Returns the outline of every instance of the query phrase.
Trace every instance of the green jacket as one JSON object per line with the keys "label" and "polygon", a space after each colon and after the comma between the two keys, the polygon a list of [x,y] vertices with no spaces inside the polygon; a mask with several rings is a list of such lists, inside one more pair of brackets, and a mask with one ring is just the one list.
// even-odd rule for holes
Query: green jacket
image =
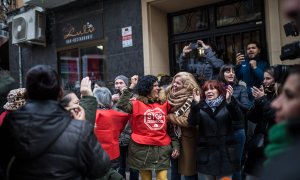
{"label": "green jacket", "polygon": [[94,127],[95,122],[97,106],[98,104],[96,98],[93,96],[83,96],[80,100],[80,105],[82,106],[85,111],[86,116],[86,120],[92,124]]}

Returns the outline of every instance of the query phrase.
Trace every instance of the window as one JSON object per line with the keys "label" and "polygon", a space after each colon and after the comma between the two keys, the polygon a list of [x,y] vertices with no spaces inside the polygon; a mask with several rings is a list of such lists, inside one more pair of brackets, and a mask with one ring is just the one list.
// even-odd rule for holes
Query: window
{"label": "window", "polygon": [[208,13],[207,9],[201,9],[199,10],[184,14],[175,16],[173,16],[172,20],[172,24],[173,34],[177,34],[181,33],[192,32],[202,30],[204,30],[208,28]]}
{"label": "window", "polygon": [[216,19],[217,27],[225,26],[242,23],[245,22],[261,20],[262,19],[261,4],[261,0],[247,0],[249,1],[244,1],[238,2],[231,4],[219,6],[216,9]]}
{"label": "window", "polygon": [[[220,59],[221,59],[226,63],[235,63],[235,56],[238,50],[242,49],[246,50],[246,44],[251,41],[256,41],[260,43],[262,47],[266,47],[266,43],[265,34],[263,14],[264,14],[264,1],[258,0],[244,0],[242,1],[226,1],[219,3],[183,11],[170,14],[168,14],[169,23],[170,57],[171,74],[173,75],[181,71],[187,71],[193,73],[195,72],[195,66],[197,63],[195,57],[196,52],[195,50],[189,54],[187,62],[179,64],[178,60],[184,46],[199,39],[216,46],[217,53]],[[263,55],[267,54],[266,49],[262,49]],[[264,57],[262,58],[266,59],[268,58]]]}
{"label": "window", "polygon": [[65,89],[70,89],[72,90],[80,87],[80,82],[83,77],[89,76],[92,81],[93,82],[101,80],[101,81],[105,81],[105,66],[104,45],[97,45],[89,47],[81,48],[76,48],[68,50],[58,52],[59,71],[61,76],[62,83]]}

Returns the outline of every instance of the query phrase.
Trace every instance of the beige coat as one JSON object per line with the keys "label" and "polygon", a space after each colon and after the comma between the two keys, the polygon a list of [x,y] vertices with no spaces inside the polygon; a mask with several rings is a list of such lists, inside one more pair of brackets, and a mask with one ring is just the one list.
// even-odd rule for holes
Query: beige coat
{"label": "beige coat", "polygon": [[180,155],[178,158],[178,166],[179,173],[180,173],[185,176],[191,176],[197,174],[196,163],[196,137],[196,132],[197,132],[195,127],[188,127],[188,124],[187,119],[190,112],[190,108],[182,115],[178,117],[174,114],[169,114],[169,118],[172,123],[181,127],[180,148]]}

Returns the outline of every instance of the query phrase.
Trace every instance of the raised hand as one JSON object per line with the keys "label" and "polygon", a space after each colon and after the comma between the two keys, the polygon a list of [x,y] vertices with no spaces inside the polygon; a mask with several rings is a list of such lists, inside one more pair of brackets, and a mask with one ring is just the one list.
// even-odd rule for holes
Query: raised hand
{"label": "raised hand", "polygon": [[184,46],[183,51],[183,55],[185,55],[191,52],[192,51],[191,44],[192,44],[191,42],[188,46]]}
{"label": "raised hand", "polygon": [[233,87],[230,85],[228,85],[226,91],[226,102],[229,103],[231,102],[231,100],[233,93]]}
{"label": "raised hand", "polygon": [[201,102],[200,101],[200,91],[198,89],[194,88],[193,91],[193,100],[197,103]]}
{"label": "raised hand", "polygon": [[131,83],[129,88],[131,89],[135,89],[133,88],[137,85],[138,81],[138,75],[135,75],[131,77]]}
{"label": "raised hand", "polygon": [[207,49],[211,47],[207,45],[201,40],[197,40],[197,43],[201,44],[201,46],[205,49]]}
{"label": "raised hand", "polygon": [[236,55],[236,65],[240,65],[242,62],[243,60],[244,62],[245,58],[244,54],[238,53]]}
{"label": "raised hand", "polygon": [[81,80],[80,91],[82,96],[93,96],[93,93],[91,87],[91,82],[89,78],[90,77],[86,77]]}
{"label": "raised hand", "polygon": [[254,86],[251,88],[252,94],[255,98],[256,100],[260,98],[265,95],[265,93],[262,85],[260,88],[258,88]]}

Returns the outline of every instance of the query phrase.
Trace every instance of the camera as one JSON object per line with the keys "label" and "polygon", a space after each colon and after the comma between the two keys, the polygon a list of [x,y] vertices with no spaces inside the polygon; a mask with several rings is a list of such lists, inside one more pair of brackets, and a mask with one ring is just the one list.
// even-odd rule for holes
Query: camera
{"label": "camera", "polygon": [[[281,54],[280,57],[281,61],[287,60],[288,59],[292,60],[300,57],[300,41],[298,41],[282,46],[281,50]],[[286,36],[294,36],[294,37],[299,35],[299,32],[297,26],[295,22],[291,22],[284,25],[284,29]]]}
{"label": "camera", "polygon": [[196,42],[197,43],[194,43],[190,44],[190,48],[192,49],[196,49],[202,46],[200,45]]}
{"label": "camera", "polygon": [[274,74],[275,82],[280,83],[284,82],[284,81],[289,73],[290,70],[297,67],[300,67],[299,63],[294,65],[277,65],[271,66],[274,70]]}
{"label": "camera", "polygon": [[280,57],[281,61],[283,61],[289,59],[295,59],[300,57],[300,41],[298,41],[282,46],[281,50],[281,54]]}

